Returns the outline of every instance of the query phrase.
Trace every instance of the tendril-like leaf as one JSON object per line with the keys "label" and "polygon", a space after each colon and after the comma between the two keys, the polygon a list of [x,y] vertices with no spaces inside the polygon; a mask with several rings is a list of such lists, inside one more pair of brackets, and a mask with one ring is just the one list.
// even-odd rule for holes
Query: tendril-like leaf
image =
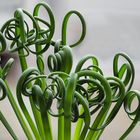
{"label": "tendril-like leaf", "polygon": [[[132,131],[140,119],[140,114],[139,116],[140,112],[140,92],[136,90],[132,90],[132,91],[127,92],[126,97],[125,95],[124,106],[125,110],[128,115],[133,121],[129,127],[125,132],[120,138],[120,140],[121,140],[125,139],[128,134]],[[138,104],[137,108],[133,111],[131,111],[131,105],[134,100],[135,96],[138,100]]]}
{"label": "tendril-like leaf", "polygon": [[[123,77],[124,77],[123,83],[124,81],[125,86],[127,86],[127,90],[128,92],[131,88],[133,84],[135,76],[135,73],[134,66],[131,60],[128,55],[127,55],[123,53],[120,53],[116,54],[114,58],[113,65],[114,76],[121,78],[119,79],[123,79]],[[123,64],[120,68],[119,70],[118,66],[119,68],[118,64],[119,58],[120,56],[124,58],[127,62]],[[125,71],[126,72],[126,76],[125,73]],[[124,76],[125,75],[125,78]]]}
{"label": "tendril-like leaf", "polygon": [[4,66],[2,70],[2,77],[0,78],[5,79],[8,74],[9,70],[10,72],[11,67],[14,62],[14,59],[12,58],[10,58],[6,64]]}
{"label": "tendril-like leaf", "polygon": [[82,26],[82,32],[79,40],[75,43],[70,45],[70,47],[74,47],[81,43],[85,37],[86,33],[86,24],[84,19],[82,15],[77,11],[71,11],[69,12],[68,12],[64,18],[62,26],[62,45],[66,45],[67,44],[66,37],[67,26],[69,18],[74,14],[78,16],[81,22]]}
{"label": "tendril-like leaf", "polygon": [[0,31],[0,53],[4,51],[6,48],[6,41],[2,33]]}
{"label": "tendril-like leaf", "polygon": [[71,70],[73,62],[73,59],[71,49],[69,46],[64,46],[64,47],[54,54],[49,55],[48,60],[48,67],[50,71],[61,71],[69,74]]}
{"label": "tendril-like leaf", "polygon": [[6,97],[7,93],[6,87],[4,82],[0,77],[0,101],[4,99]]}
{"label": "tendril-like leaf", "polygon": [[[44,44],[49,44],[53,36],[55,29],[55,22],[53,14],[50,7],[45,3],[42,2],[42,3],[37,4],[35,8],[34,9],[33,16],[38,18],[35,19],[39,21],[40,21],[46,24],[48,26],[49,26],[49,33],[51,33],[47,36],[47,40],[46,38],[43,40],[41,40],[41,44],[44,43],[42,44],[46,43]],[[41,6],[45,8],[45,9],[48,13],[50,19],[50,23],[48,24],[45,23],[47,22],[43,22],[43,20],[39,20],[38,16],[39,12],[39,10]],[[38,42],[39,41],[35,42],[38,43]]]}

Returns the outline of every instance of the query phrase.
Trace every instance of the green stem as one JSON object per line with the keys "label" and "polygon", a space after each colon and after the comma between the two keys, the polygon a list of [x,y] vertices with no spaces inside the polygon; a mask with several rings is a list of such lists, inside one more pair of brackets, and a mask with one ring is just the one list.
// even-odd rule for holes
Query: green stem
{"label": "green stem", "polygon": [[[20,88],[17,88],[17,98],[22,111],[23,111],[24,115],[28,122],[34,135],[36,139],[41,140],[41,138],[35,125],[26,107],[22,98],[22,96],[20,92],[21,92]],[[19,87],[18,84],[17,87]]]}
{"label": "green stem", "polygon": [[[34,17],[38,17],[40,7],[44,7],[45,9],[48,13],[50,20],[50,29],[49,27],[50,33],[48,37],[45,41],[44,44],[50,45],[50,42],[53,36],[54,32],[55,22],[53,14],[50,7],[47,4],[43,2],[38,4],[37,4],[35,8],[34,7],[33,15]],[[40,69],[41,74],[44,74],[44,64],[43,57],[42,53],[45,52],[45,49],[42,49],[42,45],[36,43],[35,46],[36,50],[36,54],[37,60],[40,56],[40,58],[42,62],[43,63],[39,63],[37,64],[39,71]],[[45,122],[47,123],[44,125],[47,125],[49,130],[44,132],[46,133],[44,134],[46,134],[51,136],[50,138],[52,139],[52,135],[51,124],[51,119],[48,113],[45,114],[47,115],[45,119],[47,120]],[[45,90],[47,83],[46,84],[46,79],[42,79],[42,90]],[[41,37],[39,33],[37,36],[37,39],[41,39]],[[40,30],[39,24],[37,24],[37,29]],[[42,119],[44,119],[43,117]]]}
{"label": "green stem", "polygon": [[[110,107],[111,103],[111,98],[112,92],[109,84],[105,78],[103,76],[96,72],[88,70],[83,70],[85,71],[81,71],[77,73],[79,78],[83,76],[87,76],[94,77],[94,78],[99,80],[102,84],[103,88],[104,86],[104,91],[106,95],[106,98],[104,102],[104,106],[99,113],[94,122],[92,126],[93,129],[97,129],[99,124],[101,123],[99,122],[105,118],[108,111]],[[91,140],[92,137],[95,131],[91,130],[90,130],[87,136],[86,140]]]}
{"label": "green stem", "polygon": [[52,134],[50,131],[51,129],[49,124],[50,122],[49,121],[48,114],[45,112],[47,111],[42,109],[41,114],[43,126],[45,134],[45,140],[52,140],[53,139]]}
{"label": "green stem", "polygon": [[[77,123],[76,124],[75,133],[74,131],[74,136],[73,140],[78,140],[82,129],[84,120],[81,118],[79,118]],[[82,114],[84,110],[83,107],[81,107],[80,112],[80,114]]]}
{"label": "green stem", "polygon": [[72,74],[71,75],[66,88],[66,94],[64,104],[64,140],[71,140],[71,113],[72,103],[74,95],[74,93],[76,85],[77,78],[77,74],[74,73]]}
{"label": "green stem", "polygon": [[83,140],[85,139],[87,132],[88,131],[91,119],[90,116],[89,105],[87,101],[82,95],[77,92],[75,92],[75,97],[77,97],[84,110],[85,116],[84,121],[85,123],[82,131],[81,132],[81,133],[78,139]]}
{"label": "green stem", "polygon": [[23,117],[18,107],[18,105],[17,105],[15,100],[12,94],[12,92],[11,92],[9,87],[8,86],[7,82],[5,81],[7,91],[7,95],[11,105],[20,123],[28,139],[29,140],[33,140],[34,139],[30,131],[30,130],[27,125],[26,122]]}
{"label": "green stem", "polygon": [[[40,132],[40,134],[44,137],[46,135],[50,136],[51,139],[52,137],[51,123],[51,119],[48,113],[46,113],[46,117],[44,122],[42,119],[43,122],[43,123],[42,127],[44,124],[45,122],[46,124],[44,125],[47,125],[48,126],[48,130],[47,131],[46,130],[44,135],[44,133],[42,130],[43,130],[43,127],[42,129]],[[43,74],[45,73],[44,70],[44,66],[43,55],[42,54],[38,55],[40,54],[36,54],[37,61],[37,65],[38,69],[42,75]],[[42,90],[45,90],[47,83],[46,84],[46,79],[42,78],[42,88],[41,86]],[[40,45],[35,45],[36,47],[36,52],[40,52],[42,50],[42,46]],[[43,119],[45,118],[41,118]]]}
{"label": "green stem", "polygon": [[[114,119],[118,112],[121,107],[124,100],[125,94],[125,87],[123,83],[119,78],[115,77],[108,77],[107,80],[114,80],[116,83],[119,90],[119,93],[118,94],[120,95],[118,100],[117,101],[116,105],[113,107],[111,112],[109,112],[111,113],[107,115],[106,113],[106,115],[100,122],[98,126],[99,129],[99,127],[101,128],[102,126],[102,129],[95,132],[93,136],[92,135],[92,140],[96,139],[94,138],[99,139],[103,132],[106,126]],[[107,118],[106,120],[106,116],[108,116]]]}
{"label": "green stem", "polygon": [[[52,135],[51,124],[51,120],[49,119],[51,119],[48,113],[45,112],[46,116],[44,121],[44,118],[42,118],[43,120],[42,119],[43,123],[43,126],[45,122],[45,125],[49,126],[47,127],[47,131],[44,131],[44,132],[41,130],[40,132],[43,137],[46,135],[50,136],[51,137],[48,137],[52,139]],[[43,74],[45,73],[44,70],[44,66],[43,55],[42,54],[38,55],[40,54],[36,54],[36,57],[38,62],[37,65],[38,69],[42,75]],[[45,90],[47,83],[46,84],[46,79],[43,78],[42,81],[42,90]],[[35,45],[36,47],[36,52],[40,52],[42,50],[42,46],[40,45]],[[38,61],[39,59],[42,61]],[[42,113],[41,116],[43,115]],[[45,135],[44,133],[45,132]]]}
{"label": "green stem", "polygon": [[132,91],[127,92],[124,102],[125,111],[126,110],[128,111],[126,111],[128,114],[129,115],[133,112],[130,113],[129,111],[131,110],[130,107],[132,103],[132,99],[133,101],[134,97],[137,97],[139,103],[136,110],[138,110],[132,115],[136,115],[135,116],[132,123],[131,124],[121,137],[120,136],[119,140],[124,140],[128,135],[134,128],[139,121],[140,119],[140,114],[139,116],[140,112],[140,92],[136,90],[132,90]]}
{"label": "green stem", "polygon": [[48,121],[49,121],[46,108],[45,105],[46,101],[42,99],[44,98],[42,89],[37,85],[34,85],[32,89],[34,99],[38,99],[37,100],[40,110],[42,119],[43,128],[45,133],[44,132],[45,135],[44,140],[50,140],[54,139],[52,138],[52,134],[50,132],[50,126]]}
{"label": "green stem", "polygon": [[[103,132],[102,130],[98,130],[93,132],[91,140],[99,140],[100,137]],[[98,125],[99,128],[105,121],[107,116],[107,114],[108,112],[107,111],[105,115],[104,113],[104,118],[103,116]],[[93,124],[92,127],[94,127]],[[90,132],[89,131],[89,133],[90,133]]]}
{"label": "green stem", "polygon": [[[60,116],[58,119],[58,140],[64,140],[64,116]],[[65,111],[62,110],[64,109],[59,109],[58,111],[60,114]]]}
{"label": "green stem", "polygon": [[[22,9],[17,9],[15,13],[15,17],[18,19],[19,23],[19,29],[17,26],[16,30],[17,36],[20,35],[21,40],[23,44],[26,42],[26,38],[24,26],[24,22],[23,13]],[[37,126],[39,131],[43,130],[42,129],[42,125],[40,112],[36,109],[33,102],[32,97],[29,97],[30,102],[33,113],[35,120]],[[21,65],[22,72],[26,70],[28,67],[24,54],[24,50],[23,49],[19,49],[18,51],[20,63]],[[19,43],[17,43],[17,46],[19,46]]]}
{"label": "green stem", "polygon": [[0,119],[3,124],[12,137],[14,140],[19,140],[11,127],[3,115],[1,111],[0,112]]}

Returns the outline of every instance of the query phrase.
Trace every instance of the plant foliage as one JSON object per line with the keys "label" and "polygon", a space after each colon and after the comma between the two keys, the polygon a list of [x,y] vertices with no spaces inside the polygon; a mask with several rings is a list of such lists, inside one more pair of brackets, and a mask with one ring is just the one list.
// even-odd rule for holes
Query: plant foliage
{"label": "plant foliage", "polygon": [[[106,77],[99,65],[97,58],[92,55],[88,55],[82,58],[78,63],[74,71],[72,71],[73,61],[72,48],[78,46],[84,39],[86,32],[86,25],[83,16],[77,11],[71,11],[67,13],[63,20],[62,27],[61,39],[54,41],[53,37],[55,30],[55,20],[51,8],[45,3],[38,3],[34,9],[33,14],[31,14],[25,10],[20,8],[15,11],[14,17],[5,22],[5,23],[0,30],[0,53],[4,52],[7,47],[7,41],[10,43],[9,52],[17,52],[20,61],[22,73],[18,81],[16,88],[16,97],[18,102],[15,101],[14,95],[9,86],[6,77],[15,59],[10,58],[4,67],[0,67],[0,101],[3,101],[7,97],[28,140],[52,140],[54,135],[52,131],[51,120],[54,117],[58,119],[58,140],[71,140],[72,138],[75,140],[95,140],[99,139],[105,129],[113,120],[122,106],[124,106],[124,110],[132,121],[130,125],[119,139],[122,140],[131,132],[140,119],[140,92],[136,90],[131,90],[134,80],[135,72],[133,64],[129,56],[123,53],[116,54],[113,61],[113,70],[114,76]],[[69,19],[72,15],[76,15],[81,20],[82,30],[81,35],[78,41],[74,44],[68,45],[67,40],[67,27]],[[19,139],[0,110],[0,119],[3,124],[14,140],[18,140]],[[29,54],[35,55],[36,59],[36,67],[29,67],[26,59]],[[49,20],[50,21],[40,18],[40,8],[44,8],[48,14]],[[29,112],[23,97],[29,98],[29,100],[34,118],[31,117],[31,112]],[[46,61],[44,58],[45,52],[51,47],[53,47],[53,52],[49,54]],[[138,100],[138,104],[135,110],[132,111],[131,106],[136,97]],[[73,138],[71,135],[71,126],[74,122],[76,125]],[[32,27],[28,24],[27,17],[32,22]],[[46,74],[45,64],[46,64],[50,72]],[[52,107],[54,102],[57,102],[56,110]],[[88,66],[84,66],[88,61],[92,63]],[[123,59],[123,63],[119,62]],[[93,115],[94,119],[90,119]]]}

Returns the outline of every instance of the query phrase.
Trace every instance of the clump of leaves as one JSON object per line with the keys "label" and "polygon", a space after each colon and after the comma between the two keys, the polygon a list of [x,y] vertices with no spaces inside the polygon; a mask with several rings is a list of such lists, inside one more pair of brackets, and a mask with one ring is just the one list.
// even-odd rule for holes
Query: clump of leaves
{"label": "clump of leaves", "polygon": [[[73,139],[76,140],[94,140],[99,139],[105,129],[113,120],[123,105],[125,111],[132,121],[131,125],[127,129],[120,138],[120,140],[125,138],[132,130],[140,119],[140,92],[135,90],[131,90],[134,80],[135,73],[133,64],[130,58],[125,53],[119,53],[114,56],[113,67],[114,76],[105,77],[102,70],[99,66],[97,58],[92,55],[88,55],[82,58],[78,63],[74,71],[72,71],[73,62],[72,47],[78,46],[84,39],[86,32],[86,25],[83,17],[78,11],[71,11],[67,13],[63,20],[62,27],[61,39],[54,41],[53,37],[55,30],[55,20],[51,8],[45,3],[38,3],[34,9],[33,14],[28,13],[26,10],[18,8],[15,12],[14,17],[10,19],[1,27],[0,34],[0,41],[1,45],[0,49],[0,53],[4,52],[6,48],[6,41],[10,42],[9,52],[17,52],[18,54],[21,66],[22,74],[19,79],[16,88],[16,95],[18,103],[15,100],[14,95],[11,90],[6,79],[6,77],[15,59],[10,58],[3,68],[0,68],[0,102],[7,97],[15,113],[24,132],[29,140],[52,140],[54,135],[51,126],[51,118],[55,117],[58,118],[58,140],[71,140],[71,125],[76,123]],[[80,38],[77,42],[68,46],[66,37],[67,25],[70,17],[74,14],[79,17],[82,26],[82,30]],[[13,139],[17,140],[19,139],[0,110],[0,119],[3,124],[11,135]],[[36,67],[28,67],[26,58],[31,53],[36,56]],[[49,47],[53,47],[54,51],[53,53],[48,55],[47,61],[47,65],[50,72],[46,75],[44,56]],[[39,17],[40,7],[46,8],[45,9],[48,14],[50,21],[47,21]],[[23,98],[24,96],[29,99],[31,106],[34,118],[32,118]],[[138,105],[135,110],[132,111],[131,106],[135,98],[138,98]],[[52,108],[53,102],[57,102],[57,112],[55,112],[54,105]],[[32,28],[26,19],[27,16],[32,22]],[[91,61],[90,65],[85,67],[86,61]],[[123,63],[119,63],[121,58],[123,58]],[[95,119],[90,119],[93,115]],[[44,27],[40,27],[43,23]]]}

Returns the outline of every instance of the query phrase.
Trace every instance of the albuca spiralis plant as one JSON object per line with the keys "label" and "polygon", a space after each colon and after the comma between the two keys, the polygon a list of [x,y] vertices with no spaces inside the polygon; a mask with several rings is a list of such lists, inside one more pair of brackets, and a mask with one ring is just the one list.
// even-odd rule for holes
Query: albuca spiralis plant
{"label": "albuca spiralis plant", "polygon": [[[0,101],[3,101],[7,97],[19,122],[28,140],[53,140],[54,133],[52,132],[51,121],[55,116],[58,121],[58,140],[99,140],[105,129],[113,120],[123,105],[128,117],[133,121],[127,129],[119,138],[121,140],[125,139],[135,126],[140,119],[140,92],[136,90],[131,90],[134,79],[135,73],[133,64],[129,56],[123,53],[116,54],[113,61],[113,68],[114,76],[105,77],[102,70],[99,66],[97,58],[92,55],[88,55],[82,58],[78,63],[74,71],[72,71],[73,61],[72,48],[78,46],[84,39],[86,32],[86,25],[83,16],[77,11],[69,11],[64,18],[62,25],[62,30],[61,39],[56,41],[53,40],[53,36],[55,31],[55,20],[51,8],[45,3],[38,3],[34,9],[33,14],[28,13],[26,10],[18,8],[15,12],[14,17],[8,20],[0,29],[0,55],[7,49],[6,41],[10,41],[9,53],[17,52],[20,61],[22,73],[17,83],[16,90],[16,94],[12,91],[8,84],[6,77],[15,59],[10,58],[4,67],[0,67]],[[76,15],[80,19],[82,27],[81,37],[77,42],[71,45],[68,45],[66,36],[67,26],[69,19],[72,15]],[[0,112],[0,118],[1,122],[6,128],[14,140],[19,140],[16,134],[1,111]],[[36,67],[28,67],[26,58],[30,53],[36,55]],[[44,7],[49,16],[50,21],[47,21],[39,17],[40,7]],[[33,119],[24,101],[24,98],[28,98],[30,103],[33,115]],[[43,58],[46,52],[51,46],[55,51],[48,55],[47,61]],[[135,110],[131,111],[132,103],[136,97],[138,100],[138,104]],[[75,124],[74,134],[72,137],[71,128],[71,124]],[[26,20],[26,16],[32,21],[32,28]],[[46,74],[45,64],[47,63],[50,72]],[[85,67],[86,61],[91,61],[91,65]],[[54,102],[57,102],[57,110],[53,107]],[[119,63],[121,58],[124,60],[123,63]],[[15,99],[15,95],[16,95],[17,103]],[[94,119],[90,118],[94,115]],[[44,27],[41,27],[42,23]]]}

